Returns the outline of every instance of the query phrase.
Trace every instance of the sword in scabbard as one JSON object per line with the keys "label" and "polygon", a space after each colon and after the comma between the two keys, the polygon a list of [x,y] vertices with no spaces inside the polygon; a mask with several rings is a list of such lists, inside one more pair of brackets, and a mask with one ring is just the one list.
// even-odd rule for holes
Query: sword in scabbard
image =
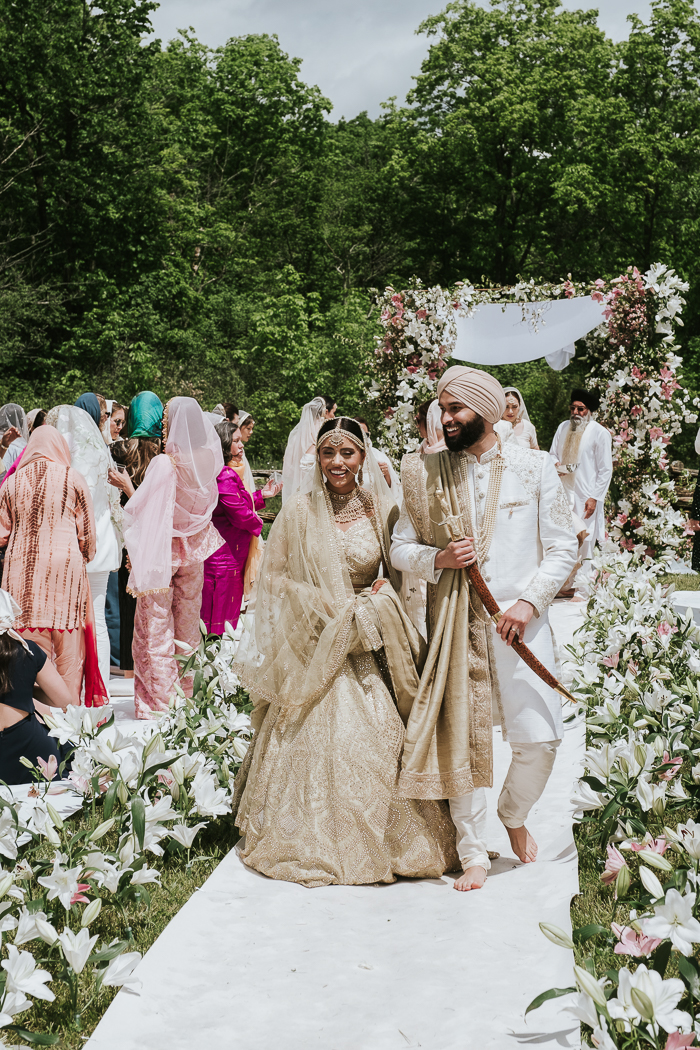
{"label": "sword in scabbard", "polygon": [[[534,673],[550,687],[562,696],[573,703],[577,702],[575,698],[539,660],[521,640],[518,638],[511,643],[513,648]],[[472,565],[466,567],[466,571],[487,612],[496,625],[503,615],[496,600],[491,593],[475,561]],[[445,517],[439,525],[446,527],[452,541],[456,542],[466,537],[466,530],[461,514],[451,514],[442,485],[438,482],[436,489],[436,496]]]}

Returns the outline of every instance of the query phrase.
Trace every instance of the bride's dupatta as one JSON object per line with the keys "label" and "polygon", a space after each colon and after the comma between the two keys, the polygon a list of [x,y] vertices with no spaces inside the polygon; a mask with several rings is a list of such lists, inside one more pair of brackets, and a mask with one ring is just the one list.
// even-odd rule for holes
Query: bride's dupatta
{"label": "bride's dupatta", "polygon": [[[317,463],[310,492],[298,492],[286,501],[266,541],[264,560],[248,610],[244,632],[232,665],[254,702],[253,727],[259,729],[269,705],[296,709],[319,702],[329,689],[350,653],[383,649],[401,717],[407,720],[425,653],[425,644],[403,609],[398,594],[402,581],[389,562],[390,535],[399,513],[378,467],[371,499],[374,511],[372,518],[380,544],[387,581],[374,596],[367,588],[358,595],[354,592],[328,494]],[[235,794],[240,794],[252,751],[251,746]],[[372,469],[368,456],[364,469]]]}

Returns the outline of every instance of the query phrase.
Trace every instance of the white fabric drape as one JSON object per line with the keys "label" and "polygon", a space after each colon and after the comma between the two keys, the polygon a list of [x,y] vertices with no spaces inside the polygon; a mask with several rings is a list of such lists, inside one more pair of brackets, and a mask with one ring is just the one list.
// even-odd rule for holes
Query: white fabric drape
{"label": "white fabric drape", "polygon": [[589,297],[575,297],[571,299],[553,300],[526,304],[516,303],[486,303],[478,305],[471,317],[456,317],[457,337],[452,357],[477,365],[491,366],[518,363],[544,358],[553,369],[559,371],[566,367],[575,354],[574,343],[604,322],[605,304],[596,302]]}
{"label": "white fabric drape", "polygon": [[302,488],[302,484],[310,488],[316,456],[308,456],[309,449],[316,444],[317,437],[325,416],[326,406],[323,398],[319,397],[304,405],[300,421],[290,433],[285,451],[282,470],[283,478],[282,500],[283,505],[291,495]]}

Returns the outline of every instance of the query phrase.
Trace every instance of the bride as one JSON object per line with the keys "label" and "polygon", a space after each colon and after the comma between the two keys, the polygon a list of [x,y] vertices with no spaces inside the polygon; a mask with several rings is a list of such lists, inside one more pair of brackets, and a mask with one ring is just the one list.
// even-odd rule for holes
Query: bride
{"label": "bride", "polygon": [[[286,502],[271,531],[248,625],[233,663],[253,701],[255,737],[239,777],[238,791],[247,775],[236,821],[246,839],[240,852],[246,864],[271,877],[311,886],[392,882],[395,876],[434,877],[458,867],[454,829],[444,802],[403,799],[396,788],[405,727],[426,649],[397,597],[401,584],[388,559],[390,534],[398,513],[383,477],[366,450],[363,431],[356,421],[344,417],[326,421],[318,431],[316,468],[308,484]],[[372,495],[361,487],[364,471],[372,471]]]}

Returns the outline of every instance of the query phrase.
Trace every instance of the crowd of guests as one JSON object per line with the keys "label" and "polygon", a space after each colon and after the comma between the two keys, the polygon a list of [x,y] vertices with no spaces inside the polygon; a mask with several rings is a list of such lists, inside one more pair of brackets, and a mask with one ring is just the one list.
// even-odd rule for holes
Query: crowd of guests
{"label": "crowd of guests", "polygon": [[[155,393],[144,390],[127,406],[87,391],[74,404],[26,412],[17,403],[0,407],[0,556],[3,574],[0,595],[0,779],[10,783],[28,782],[32,775],[19,758],[61,759],[60,752],[37,715],[43,705],[65,707],[70,704],[102,705],[108,702],[111,666],[133,679],[136,715],[147,718],[168,707],[178,681],[178,644],[197,645],[201,617],[210,633],[223,634],[227,622],[236,627],[244,599],[250,594],[262,555],[260,511],[282,488],[273,479],[258,491],[244,450],[256,424],[251,414],[225,402],[205,413],[193,398],[175,397],[164,406]],[[183,678],[182,689],[192,691],[191,679]]]}
{"label": "crowd of guests", "polygon": [[[281,492],[283,505],[296,493],[311,491],[316,473],[319,434],[338,409],[333,397],[322,394],[305,405],[288,441],[281,473],[258,491],[245,449],[255,429],[254,416],[225,401],[208,413],[191,397],[175,397],[164,406],[155,392],[142,391],[127,406],[87,391],[73,404],[29,411],[14,403],[0,407],[0,558],[2,562],[2,591],[0,595],[0,779],[16,784],[31,778],[19,756],[61,757],[36,714],[42,705],[103,704],[109,701],[110,667],[133,679],[136,717],[148,718],[168,707],[178,685],[191,692],[192,679],[180,677],[178,655],[198,644],[200,618],[210,633],[222,635],[229,623],[234,630],[260,570],[263,553],[261,513],[267,500]],[[368,420],[357,416],[350,422],[360,435],[366,461],[357,483],[376,498],[385,484],[392,502],[402,507],[401,479],[388,455],[373,447]],[[538,450],[537,435],[519,390],[505,388],[505,412],[494,428],[502,443]],[[589,391],[573,391],[571,415],[575,449],[563,430],[551,448],[561,477],[573,484],[583,431],[577,425],[576,397],[591,398]],[[434,399],[418,407],[415,418],[422,456],[442,452],[446,447],[438,402]],[[561,435],[564,449],[558,456],[555,445]]]}

